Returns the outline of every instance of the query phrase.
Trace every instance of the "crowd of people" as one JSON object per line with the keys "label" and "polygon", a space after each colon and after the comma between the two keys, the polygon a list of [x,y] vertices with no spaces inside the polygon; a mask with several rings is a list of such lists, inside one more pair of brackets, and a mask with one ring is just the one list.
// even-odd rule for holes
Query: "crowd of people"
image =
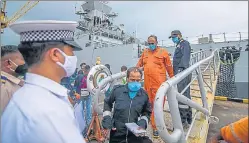
{"label": "crowd of people", "polygon": [[[76,102],[81,103],[83,117],[88,127],[92,119],[92,95],[87,89],[87,77],[91,67],[85,63],[80,64],[80,69],[76,69],[77,59],[73,52],[82,48],[74,41],[72,36],[78,23],[70,22],[64,23],[52,22],[48,23],[44,22],[35,23],[28,21],[17,23],[9,28],[21,36],[21,40],[19,46],[8,45],[1,47],[1,138],[3,143],[85,143],[82,132],[79,131],[79,124],[76,119],[73,106]],[[161,84],[167,80],[167,75],[171,78],[189,67],[191,48],[189,42],[182,38],[182,34],[178,29],[171,32],[170,37],[176,46],[173,58],[173,63],[171,63],[170,56],[166,49],[162,48],[158,45],[157,37],[154,35],[148,36],[148,48],[144,50],[137,64],[133,67],[121,66],[121,72],[127,72],[126,77],[116,80],[117,84],[106,91],[106,96],[104,102],[103,117],[102,124],[103,128],[110,131],[110,143],[152,143],[151,139],[145,136],[140,136],[131,132],[126,126],[126,123],[135,123],[140,127],[137,129],[147,129],[150,122],[153,130],[153,137],[157,138],[159,135],[155,122],[153,109],[156,93]],[[231,142],[248,142],[248,117],[230,127],[225,127],[221,129],[221,134],[212,140],[216,141],[222,139]],[[184,128],[188,128],[192,121],[192,110],[189,106],[179,102],[179,109],[182,123]],[[190,75],[177,84],[178,91],[180,92],[191,82],[191,75]],[[190,87],[182,94],[191,100]],[[141,81],[144,73],[144,86],[142,86]],[[100,60],[96,60],[96,65],[100,65]],[[110,65],[106,64],[105,66],[110,70]],[[237,129],[243,127],[243,130]]]}

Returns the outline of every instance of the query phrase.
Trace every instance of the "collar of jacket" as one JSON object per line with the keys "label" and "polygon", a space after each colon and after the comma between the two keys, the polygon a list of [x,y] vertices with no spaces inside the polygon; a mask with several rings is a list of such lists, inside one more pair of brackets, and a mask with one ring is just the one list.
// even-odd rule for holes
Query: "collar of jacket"
{"label": "collar of jacket", "polygon": [[176,46],[177,47],[179,47],[181,42],[183,42],[185,40],[181,38],[179,42]]}

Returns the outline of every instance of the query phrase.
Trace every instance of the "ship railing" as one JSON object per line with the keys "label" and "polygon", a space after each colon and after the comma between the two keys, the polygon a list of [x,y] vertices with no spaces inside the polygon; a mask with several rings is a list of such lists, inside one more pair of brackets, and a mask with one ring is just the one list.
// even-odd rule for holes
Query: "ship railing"
{"label": "ship railing", "polygon": [[[104,79],[99,83],[97,88],[95,90],[94,88],[95,94],[93,95],[97,98],[95,99],[94,97],[94,108],[97,113],[101,115],[103,113],[101,108],[98,105],[99,98],[98,98],[102,93],[101,94],[101,89],[107,84],[114,81],[115,80],[119,78],[125,77],[127,73],[121,72],[119,73],[118,73],[111,75]],[[200,61],[200,60],[206,58],[208,54],[209,55],[207,50],[202,50],[204,51],[199,51],[192,53],[191,52],[191,57],[190,61],[193,61],[191,65]],[[212,65],[211,63],[206,67],[212,67],[212,68],[214,72],[214,78],[215,76],[217,71],[216,68],[218,66],[214,66],[218,63],[217,62],[220,60],[216,57],[218,56],[213,56],[213,60],[216,64]],[[214,52],[217,53],[217,51]],[[206,68],[205,71],[207,70]],[[209,71],[211,72],[211,70]],[[209,74],[211,75],[213,74]],[[194,77],[193,79],[195,79]]]}
{"label": "ship railing", "polygon": [[[211,114],[209,110],[209,106],[206,98],[207,96],[207,92],[205,88],[205,84],[209,86],[211,93],[213,90],[212,85],[208,85],[204,80],[204,76],[203,74],[208,68],[210,73],[210,83],[214,80],[211,75],[212,75],[211,70],[212,69],[216,75],[218,70],[217,69],[219,66],[219,54],[217,49],[211,53],[211,55],[207,57],[203,55],[201,59],[180,73],[171,78],[163,83],[157,91],[156,96],[154,103],[154,110],[155,116],[156,126],[159,132],[159,134],[163,141],[173,143],[186,143],[189,136],[190,132],[193,127],[196,117],[201,113],[205,116],[205,120],[209,120]],[[197,110],[196,114],[194,115],[193,120],[188,131],[185,136],[184,132],[179,111],[178,102],[185,104]],[[188,98],[182,95],[190,86],[196,79],[197,79],[202,101],[202,106]],[[168,103],[169,104],[169,108],[173,124],[174,131],[170,135],[167,129],[165,124],[163,112],[164,98],[166,95]],[[179,93],[177,89],[177,84],[194,72],[195,70],[196,75],[186,87]],[[194,53],[194,55],[198,53],[203,53],[202,51],[200,52]],[[204,52],[207,54],[209,51]]]}

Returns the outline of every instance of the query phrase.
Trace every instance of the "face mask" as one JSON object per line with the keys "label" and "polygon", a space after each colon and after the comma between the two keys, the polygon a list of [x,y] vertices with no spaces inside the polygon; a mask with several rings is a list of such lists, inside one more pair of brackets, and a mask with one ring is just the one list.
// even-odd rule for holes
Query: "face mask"
{"label": "face mask", "polygon": [[128,85],[129,90],[132,92],[138,92],[136,91],[140,90],[141,86],[141,83],[139,82],[129,82]]}
{"label": "face mask", "polygon": [[149,47],[153,52],[156,48],[156,45],[152,44],[154,45],[149,45]]}
{"label": "face mask", "polygon": [[17,68],[14,70],[10,68],[10,70],[11,70],[18,74],[19,75],[23,75],[27,72],[28,68],[27,64],[19,65],[18,65],[12,61],[10,59],[9,61],[14,64]]}
{"label": "face mask", "polygon": [[174,43],[178,43],[179,42],[179,38],[177,37],[173,37],[172,40]]}
{"label": "face mask", "polygon": [[74,74],[77,64],[77,57],[75,56],[69,56],[64,53],[64,52],[59,49],[58,50],[65,58],[65,63],[63,64],[59,62],[55,62],[64,69],[66,73],[66,76],[69,77]]}

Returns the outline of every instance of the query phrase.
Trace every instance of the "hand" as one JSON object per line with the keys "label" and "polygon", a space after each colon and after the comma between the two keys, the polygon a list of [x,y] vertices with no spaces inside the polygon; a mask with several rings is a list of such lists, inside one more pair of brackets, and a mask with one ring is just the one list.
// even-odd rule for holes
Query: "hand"
{"label": "hand", "polygon": [[104,116],[102,121],[102,125],[104,129],[112,129],[113,124],[112,126],[112,120],[110,116]]}
{"label": "hand", "polygon": [[78,101],[80,99],[80,95],[77,93],[75,93],[75,96]]}
{"label": "hand", "polygon": [[147,124],[146,120],[142,119],[138,121],[137,124],[139,127],[139,129],[146,129],[147,128]]}

